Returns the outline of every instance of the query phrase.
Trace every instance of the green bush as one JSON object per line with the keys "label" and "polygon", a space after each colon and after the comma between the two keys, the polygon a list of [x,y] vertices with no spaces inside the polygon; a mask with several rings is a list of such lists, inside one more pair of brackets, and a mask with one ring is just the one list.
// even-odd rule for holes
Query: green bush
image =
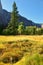
{"label": "green bush", "polygon": [[18,27],[18,34],[22,35],[23,34],[25,33],[25,28],[23,22],[20,22],[19,26]]}
{"label": "green bush", "polygon": [[27,35],[34,35],[35,33],[36,27],[32,26],[26,26],[25,33]]}
{"label": "green bush", "polygon": [[37,35],[41,35],[42,33],[41,32],[41,28],[36,28],[36,33]]}

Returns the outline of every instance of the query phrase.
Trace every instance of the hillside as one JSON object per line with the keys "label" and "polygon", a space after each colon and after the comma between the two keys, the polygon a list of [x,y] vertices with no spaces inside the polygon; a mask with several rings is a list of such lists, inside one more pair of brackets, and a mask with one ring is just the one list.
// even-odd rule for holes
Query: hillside
{"label": "hillside", "polygon": [[[3,9],[2,8],[2,13],[0,13],[0,26],[5,27],[7,26],[9,22],[11,17],[11,13]],[[29,20],[26,18],[20,15],[19,16],[19,22],[24,22],[24,25],[27,26],[34,26],[41,27],[41,24],[34,23],[33,21]]]}

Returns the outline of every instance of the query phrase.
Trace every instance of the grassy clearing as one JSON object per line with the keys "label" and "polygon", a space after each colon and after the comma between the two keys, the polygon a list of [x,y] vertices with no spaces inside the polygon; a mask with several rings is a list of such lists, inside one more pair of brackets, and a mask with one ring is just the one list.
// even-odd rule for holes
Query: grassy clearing
{"label": "grassy clearing", "polygon": [[39,35],[34,36],[30,36],[22,35],[23,36],[19,35],[21,36],[0,36],[0,40],[1,42],[4,41],[4,42],[7,41],[12,41],[23,40],[28,40],[39,41],[43,42],[43,35],[37,36]]}
{"label": "grassy clearing", "polygon": [[11,60],[10,60],[12,57],[12,65],[43,65],[43,36],[0,36],[0,65],[11,65]]}

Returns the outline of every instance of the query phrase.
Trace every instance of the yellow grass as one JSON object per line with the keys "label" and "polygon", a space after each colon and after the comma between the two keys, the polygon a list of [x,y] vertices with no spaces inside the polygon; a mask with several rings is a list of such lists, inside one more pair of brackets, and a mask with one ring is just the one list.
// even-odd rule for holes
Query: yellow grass
{"label": "yellow grass", "polygon": [[12,41],[16,41],[20,40],[19,41],[23,40],[27,40],[38,41],[36,42],[40,43],[38,42],[43,43],[43,35],[39,36],[41,35],[37,36],[39,35],[33,36],[27,36],[29,35],[25,36],[27,35],[21,35],[23,36],[19,35],[17,36],[0,36],[0,42],[7,42]]}
{"label": "yellow grass", "polygon": [[[0,43],[4,42],[8,43],[6,42],[17,41],[28,40],[32,41],[36,41],[38,45],[39,44],[42,44],[43,46],[43,35],[37,36],[39,35],[33,36],[29,36],[31,35],[27,36],[29,35],[20,35],[16,36],[0,36]],[[26,65],[25,64],[25,57],[23,57],[20,61],[12,65]],[[0,48],[5,48],[5,45],[4,44],[0,44]],[[2,63],[0,63],[0,65],[11,65],[10,63],[6,64]]]}
{"label": "yellow grass", "polygon": [[37,36],[30,36],[26,35],[28,36],[22,35],[23,36],[20,35],[18,36],[0,36],[0,41],[12,41],[23,40],[27,40],[25,39],[30,40],[39,41],[43,41],[43,35],[41,36],[35,35]]}

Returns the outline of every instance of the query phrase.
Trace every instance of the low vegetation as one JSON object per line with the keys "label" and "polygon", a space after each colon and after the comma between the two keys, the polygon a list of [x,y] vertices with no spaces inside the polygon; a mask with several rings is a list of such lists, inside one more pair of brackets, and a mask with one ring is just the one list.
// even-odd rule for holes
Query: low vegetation
{"label": "low vegetation", "polygon": [[43,36],[0,36],[0,65],[12,65],[10,64],[15,65],[43,65]]}

